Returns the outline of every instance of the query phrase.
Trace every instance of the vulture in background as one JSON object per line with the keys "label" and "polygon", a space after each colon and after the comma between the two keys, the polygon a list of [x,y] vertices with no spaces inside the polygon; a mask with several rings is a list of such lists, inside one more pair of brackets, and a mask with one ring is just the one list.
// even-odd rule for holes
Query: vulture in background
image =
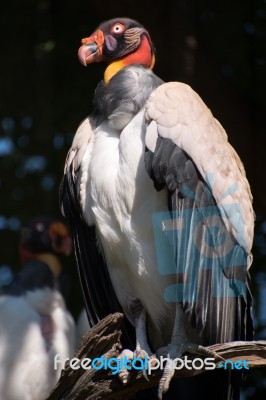
{"label": "vulture in background", "polygon": [[22,267],[26,265],[29,260],[38,260],[47,264],[53,273],[53,274],[56,279],[56,283],[66,302],[69,297],[70,281],[70,277],[66,269],[62,264],[63,256],[68,257],[72,253],[73,247],[73,243],[67,226],[58,219],[51,216],[38,216],[33,218],[23,225],[20,232],[19,249],[19,254]]}
{"label": "vulture in background", "polygon": [[61,360],[73,356],[75,348],[75,326],[73,318],[66,308],[64,299],[58,288],[57,276],[61,269],[58,255],[62,253],[70,254],[72,247],[72,241],[65,225],[53,218],[37,217],[21,229],[20,252],[24,265],[16,275],[5,267],[0,270],[0,394],[1,400],[44,400],[52,389],[59,378],[64,364],[59,362],[56,370],[54,366],[54,356],[59,353]]}
{"label": "vulture in background", "polygon": [[[103,23],[88,37],[83,39],[78,55],[83,66],[95,62],[105,62],[107,66],[103,79],[97,86],[93,100],[94,110],[80,125],[67,156],[60,192],[62,212],[69,220],[73,235],[77,262],[90,325],[94,325],[108,314],[122,309],[126,317],[123,332],[124,346],[134,351],[133,356],[162,355],[168,358],[158,389],[143,394],[137,393],[135,398],[156,399],[200,399],[238,400],[240,395],[240,376],[232,371],[219,370],[207,372],[195,378],[177,379],[171,382],[174,371],[171,361],[186,354],[218,357],[215,353],[206,352],[205,346],[217,343],[252,339],[253,331],[248,269],[252,261],[251,249],[253,238],[254,216],[250,189],[241,160],[228,141],[226,133],[199,96],[186,84],[179,82],[165,83],[151,71],[155,62],[154,50],[149,33],[139,22],[126,18],[116,18]],[[124,384],[130,378],[123,374]]]}

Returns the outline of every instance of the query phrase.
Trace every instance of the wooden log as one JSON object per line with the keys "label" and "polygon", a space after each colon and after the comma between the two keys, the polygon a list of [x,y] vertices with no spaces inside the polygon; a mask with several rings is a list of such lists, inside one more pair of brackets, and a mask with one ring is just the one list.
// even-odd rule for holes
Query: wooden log
{"label": "wooden log", "polygon": [[[130,373],[130,380],[125,386],[120,382],[116,374],[112,374],[112,370],[100,369],[85,369],[81,367],[77,369],[72,368],[75,363],[71,366],[68,361],[57,384],[51,393],[47,400],[80,400],[84,399],[96,400],[101,399],[116,400],[133,399],[136,392],[153,387],[157,386],[162,375],[162,370],[156,370],[149,375],[147,381],[140,371],[132,370]],[[87,332],[83,337],[75,357],[80,360],[87,358],[93,359],[102,356],[107,359],[118,356],[121,350],[121,345],[120,341],[121,333],[120,327],[124,315],[120,313],[116,313],[108,316]],[[221,344],[217,344],[207,347],[225,359],[234,362],[238,360],[244,360],[248,362],[248,368],[266,367],[266,341],[258,341],[244,342],[241,341]],[[181,377],[192,377],[206,371],[203,369],[197,370],[184,368],[176,371],[174,378]],[[219,363],[217,360],[217,368]]]}

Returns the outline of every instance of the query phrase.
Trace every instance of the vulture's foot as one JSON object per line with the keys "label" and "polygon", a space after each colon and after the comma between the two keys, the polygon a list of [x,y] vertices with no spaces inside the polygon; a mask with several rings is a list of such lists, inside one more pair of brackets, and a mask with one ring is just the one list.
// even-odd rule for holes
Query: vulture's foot
{"label": "vulture's foot", "polygon": [[166,393],[169,388],[170,383],[176,369],[175,366],[177,365],[175,360],[182,357],[185,353],[188,354],[197,355],[203,357],[208,357],[213,358],[218,361],[224,361],[224,359],[215,352],[210,350],[206,347],[189,342],[183,342],[185,343],[179,344],[170,343],[168,346],[159,349],[156,354],[158,358],[162,356],[166,359],[166,361],[162,378],[160,379],[158,391],[158,399],[161,400],[164,393]]}
{"label": "vulture's foot", "polygon": [[157,357],[163,356],[164,357],[169,357],[172,359],[178,358],[185,354],[186,353],[194,355],[198,355],[204,357],[208,357],[215,358],[215,360],[220,361],[225,361],[219,354],[214,351],[211,350],[201,345],[199,345],[189,342],[185,342],[181,344],[177,344],[171,343],[167,346],[159,349],[156,353]]}
{"label": "vulture's foot", "polygon": [[[142,360],[149,359],[152,353],[150,348],[148,344],[146,328],[146,312],[140,300],[133,296],[129,296],[128,299],[127,309],[130,317],[130,320],[134,321],[136,332],[136,348],[134,352],[127,350],[123,350],[119,357],[120,358],[126,357],[127,361],[129,361],[128,367],[130,368],[130,361],[136,358]],[[130,373],[129,369],[125,368],[121,368],[118,374],[120,380],[125,384],[129,381],[130,377]],[[142,371],[143,375],[148,381],[147,372],[144,368]]]}
{"label": "vulture's foot", "polygon": [[[135,351],[133,353],[131,350],[125,349],[122,351],[118,357],[119,360],[120,358],[122,363],[123,363],[123,359],[126,358],[126,366],[129,368],[121,368],[118,373],[118,376],[120,380],[123,384],[127,384],[129,382],[130,376],[131,365],[130,361],[137,358],[138,359],[145,360],[145,358],[150,358],[150,357],[147,352],[138,347],[137,347]],[[148,378],[146,369],[142,369],[142,374],[147,381],[149,379]]]}

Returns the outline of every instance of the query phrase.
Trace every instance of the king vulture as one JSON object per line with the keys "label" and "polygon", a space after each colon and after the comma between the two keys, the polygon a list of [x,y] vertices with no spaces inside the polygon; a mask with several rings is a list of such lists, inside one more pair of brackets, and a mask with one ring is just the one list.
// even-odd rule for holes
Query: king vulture
{"label": "king vulture", "polygon": [[[52,389],[59,378],[66,358],[73,356],[75,348],[75,323],[65,304],[64,298],[58,289],[57,275],[62,268],[57,256],[63,252],[68,254],[72,246],[72,241],[64,224],[54,218],[40,217],[34,219],[22,227],[20,241],[20,252],[24,267],[16,274],[6,267],[0,268],[0,400],[44,400]],[[57,353],[60,359],[55,369],[54,360]]]}
{"label": "king vulture", "polygon": [[22,267],[26,265],[29,260],[38,260],[47,264],[52,271],[59,289],[65,299],[68,297],[69,292],[70,278],[62,263],[62,256],[68,256],[72,253],[73,245],[69,230],[66,225],[59,220],[59,219],[52,216],[37,216],[32,218],[26,223],[24,223],[20,230],[19,253]]}
{"label": "king vulture", "polygon": [[[101,61],[107,64],[103,79],[96,88],[93,100],[94,110],[79,126],[66,159],[65,169],[60,191],[62,212],[69,219],[73,235],[78,267],[90,325],[94,325],[109,313],[122,309],[135,332],[134,356],[163,355],[168,359],[158,390],[159,398],[187,399],[239,399],[239,377],[227,371],[210,371],[198,377],[173,381],[167,394],[174,369],[170,361],[187,353],[217,357],[216,353],[207,353],[204,345],[241,340],[251,340],[253,333],[248,269],[252,261],[251,249],[253,238],[254,216],[250,189],[241,160],[228,141],[226,133],[199,96],[190,86],[180,82],[165,83],[152,72],[155,60],[154,50],[149,33],[139,22],[126,18],[118,18],[104,22],[88,37],[84,38],[78,52],[79,59],[83,65]],[[123,330],[124,344],[129,347],[134,336],[126,320]],[[145,399],[155,397],[148,393]]]}

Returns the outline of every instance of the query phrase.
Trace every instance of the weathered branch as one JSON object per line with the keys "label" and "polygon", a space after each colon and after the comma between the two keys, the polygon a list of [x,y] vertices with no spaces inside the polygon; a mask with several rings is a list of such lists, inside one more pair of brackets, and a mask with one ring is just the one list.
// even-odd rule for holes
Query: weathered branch
{"label": "weathered branch", "polygon": [[[134,393],[157,385],[162,374],[162,370],[157,370],[152,373],[147,381],[139,371],[131,371],[131,378],[128,384],[124,385],[118,380],[117,375],[112,375],[112,372],[108,370],[85,369],[81,368],[73,370],[68,363],[65,369],[62,373],[59,381],[47,400],[75,400],[88,399],[92,400],[105,399],[113,399],[118,400],[134,398]],[[120,327],[123,317],[121,313],[115,313],[107,317],[90,330],[83,338],[75,357],[79,359],[89,358],[91,359],[103,356],[108,359],[112,357],[117,357],[121,349],[120,339],[121,335]],[[249,368],[260,367],[266,366],[266,341],[255,341],[251,342],[235,342],[222,344],[218,344],[207,347],[214,351],[226,360],[236,361],[237,360],[245,360],[249,362]],[[196,375],[206,371],[203,369],[200,370],[184,368],[175,372],[175,377],[187,377]]]}

